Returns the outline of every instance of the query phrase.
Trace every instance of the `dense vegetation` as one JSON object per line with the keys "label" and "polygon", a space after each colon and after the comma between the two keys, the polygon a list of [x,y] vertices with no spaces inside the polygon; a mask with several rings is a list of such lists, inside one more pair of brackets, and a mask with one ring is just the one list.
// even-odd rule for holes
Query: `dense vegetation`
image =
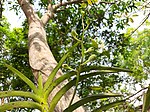
{"label": "dense vegetation", "polygon": [[[134,22],[134,17],[137,16],[139,9],[144,12],[150,3],[146,0],[118,0],[117,2],[114,0],[109,0],[98,2],[95,0],[88,0],[84,3],[74,4],[62,7],[57,13],[52,20],[49,21],[45,27],[48,44],[57,62],[59,62],[66,53],[78,40],[82,40],[82,45],[76,47],[65,60],[61,68],[65,74],[71,71],[80,69],[80,65],[92,66],[101,68],[106,67],[112,73],[106,72],[87,78],[77,83],[79,84],[74,87],[77,88],[77,93],[81,99],[89,96],[89,95],[105,93],[118,93],[124,96],[118,97],[104,98],[100,100],[91,101],[85,104],[86,109],[92,111],[98,108],[102,110],[106,110],[119,112],[123,112],[127,111],[131,112],[137,111],[135,112],[141,111],[141,105],[136,105],[139,101],[143,106],[143,112],[147,110],[150,105],[149,101],[150,95],[148,84],[150,69],[150,33],[148,20],[146,13],[144,22],[138,26],[144,25],[148,27],[139,32],[138,29],[130,28],[129,23]],[[21,28],[15,28],[11,30],[10,27],[11,23],[8,23],[6,17],[1,17],[0,30],[0,90],[3,91],[13,90],[32,91],[26,83],[21,80],[18,76],[14,74],[3,64],[6,63],[12,66],[27,76],[30,80],[35,81],[31,71],[28,59],[28,27],[27,20],[24,21]],[[37,14],[41,17],[48,4],[46,0],[37,1],[38,6],[37,10]],[[10,4],[10,10],[14,10],[17,15],[21,10],[17,2],[9,2],[7,0],[0,4]],[[5,103],[18,100],[22,101],[28,99],[23,97],[7,97]],[[112,72],[113,68],[114,67],[120,67],[122,71],[128,69],[133,72],[128,73]],[[143,103],[142,102],[143,94],[148,88],[148,92]],[[84,72],[84,66],[81,74],[91,73],[88,70]],[[4,98],[1,96],[1,104],[4,104]],[[76,76],[68,78],[70,82]],[[92,56],[94,56],[91,61],[88,58]],[[22,109],[16,109],[16,111],[22,111]],[[53,1],[54,4],[60,1]],[[35,4],[34,0],[30,3]],[[5,10],[1,8],[1,12]]]}

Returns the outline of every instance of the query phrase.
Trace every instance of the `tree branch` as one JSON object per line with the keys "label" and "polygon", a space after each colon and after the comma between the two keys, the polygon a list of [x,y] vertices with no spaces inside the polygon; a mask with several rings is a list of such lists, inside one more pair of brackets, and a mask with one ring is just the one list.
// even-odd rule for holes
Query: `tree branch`
{"label": "tree branch", "polygon": [[41,19],[44,25],[46,25],[47,22],[54,17],[54,13],[56,9],[62,6],[64,6],[76,3],[81,3],[82,0],[76,0],[64,2],[62,3],[63,2],[58,3],[60,4],[52,5],[50,1],[52,0],[49,0],[50,3],[49,3],[47,12],[43,15]]}
{"label": "tree branch", "polygon": [[145,18],[141,21],[140,25],[134,30],[132,31],[130,35],[126,36],[129,37],[133,35],[131,34],[134,34],[146,21],[149,17],[150,15],[150,13],[148,13]]}
{"label": "tree branch", "polygon": [[68,1],[57,4],[52,7],[55,9],[55,10],[61,7],[61,6],[65,6],[73,4],[84,3],[86,2],[83,0],[70,0],[72,1]]}
{"label": "tree branch", "polygon": [[[65,1],[65,2],[60,1],[60,3],[53,5],[50,3],[49,4],[47,12],[43,15],[41,19],[44,25],[51,19],[54,17],[54,13],[57,12],[56,10],[61,7],[64,6],[75,4],[83,3],[87,3],[87,1],[85,0],[73,0],[69,1]],[[101,1],[97,3],[101,4],[103,3],[106,4],[115,4],[115,2],[111,2]],[[52,0],[48,0],[50,1]]]}
{"label": "tree branch", "polygon": [[125,99],[125,100],[129,99],[134,96],[141,92],[142,91],[148,88],[149,87],[144,87],[146,88],[143,88],[130,96],[126,98]]}
{"label": "tree branch", "polygon": [[[85,0],[73,0],[69,1],[64,1],[66,2],[59,1],[61,2],[55,5],[52,5],[50,2],[49,4],[47,12],[43,15],[41,19],[44,25],[51,19],[54,17],[54,13],[57,12],[56,10],[61,7],[64,6],[75,4],[83,3],[87,3],[87,1]],[[115,4],[115,2],[109,2],[101,1],[98,3],[103,4],[101,3],[108,4]],[[50,1],[52,0],[48,0]]]}
{"label": "tree branch", "polygon": [[38,16],[33,9],[32,5],[30,4],[29,0],[17,0],[19,4],[22,9],[28,20],[29,25],[32,21],[40,20]]}
{"label": "tree branch", "polygon": [[48,8],[47,12],[43,15],[41,19],[43,23],[43,25],[46,25],[47,22],[54,17],[54,10],[52,5],[51,2],[48,6]]}
{"label": "tree branch", "polygon": [[[72,1],[68,1],[57,4],[53,6],[54,11],[55,10],[61,7],[61,6],[65,6],[73,4],[83,3],[87,3],[87,1],[85,0],[70,0]],[[103,3],[106,4],[115,4],[115,2],[111,2],[101,1],[97,3],[101,4]]]}

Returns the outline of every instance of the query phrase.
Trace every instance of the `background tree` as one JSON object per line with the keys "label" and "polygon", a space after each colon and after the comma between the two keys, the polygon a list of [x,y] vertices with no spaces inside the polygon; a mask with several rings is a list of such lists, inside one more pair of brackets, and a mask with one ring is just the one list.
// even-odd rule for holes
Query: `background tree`
{"label": "background tree", "polygon": [[[85,51],[90,47],[94,48],[93,54],[94,52],[97,56],[97,60],[96,60],[88,64],[94,65],[98,65],[100,64],[112,66],[121,66],[117,63],[120,61],[116,61],[118,53],[125,53],[121,51],[128,45],[122,43],[129,43],[124,39],[123,34],[120,34],[120,30],[124,28],[124,25],[128,23],[130,19],[122,15],[128,12],[134,11],[136,8],[136,4],[141,3],[136,1],[119,1],[116,3],[112,2],[114,1],[108,2],[105,1],[98,4],[94,4],[91,6],[87,6],[87,4],[83,4],[68,6],[61,7],[54,19],[47,23],[46,28],[46,32],[48,41],[54,55],[58,62],[66,50],[71,46],[72,46],[75,41],[71,36],[71,32],[75,30],[78,34],[77,38],[81,39],[81,35],[83,31],[82,24],[84,23],[84,27],[88,26],[85,32],[84,38],[85,44]],[[95,84],[99,86],[101,90],[97,92],[103,92],[110,91],[114,90],[114,84],[119,83],[124,80],[116,74],[107,75],[101,75],[95,78],[86,79],[80,84],[79,89],[79,95],[83,97],[87,96],[87,95],[92,93],[90,88],[89,87]],[[70,67],[75,68],[77,67],[80,59],[81,54],[80,53],[81,49],[79,46],[75,51],[66,61],[66,62]],[[39,4],[41,7],[43,9],[48,6],[48,2],[44,1],[40,1]],[[23,60],[28,58],[22,58],[21,63],[27,63],[27,70],[29,65],[26,60],[24,62]],[[92,101],[91,108],[93,108],[93,105],[104,105],[93,102]],[[23,31],[28,31],[25,22]],[[27,37],[27,33],[21,31],[26,39]],[[91,39],[95,39],[99,45],[95,44]],[[41,17],[43,10],[41,10],[42,12],[38,12],[38,15]],[[92,54],[90,53],[86,55],[86,59]],[[14,83],[15,85],[18,79],[14,78]],[[16,59],[18,60],[19,55],[15,55]],[[22,68],[25,64],[21,67],[19,63],[20,69],[24,70]],[[9,42],[8,46],[13,46]],[[17,63],[15,67],[18,68],[18,64]],[[16,38],[16,42],[20,43]],[[15,50],[20,52],[22,48],[19,50]],[[89,83],[94,81],[96,83]],[[15,49],[18,46],[14,46]],[[28,50],[22,50],[23,52]],[[13,63],[17,61],[14,60]],[[15,87],[19,88],[17,85]],[[110,82],[112,83],[107,83]]]}

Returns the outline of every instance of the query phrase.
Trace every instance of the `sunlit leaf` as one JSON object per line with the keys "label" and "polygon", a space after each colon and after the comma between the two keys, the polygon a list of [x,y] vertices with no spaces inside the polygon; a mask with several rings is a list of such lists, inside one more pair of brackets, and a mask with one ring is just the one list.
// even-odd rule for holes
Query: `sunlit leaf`
{"label": "sunlit leaf", "polygon": [[100,86],[89,86],[91,87],[87,87],[92,90],[98,91],[102,90],[102,87]]}
{"label": "sunlit leaf", "polygon": [[81,7],[84,8],[88,7],[87,6],[87,4],[85,3],[81,3]]}
{"label": "sunlit leaf", "polygon": [[61,59],[57,65],[51,73],[49,77],[48,78],[48,79],[44,85],[44,91],[46,91],[46,90],[51,84],[52,83],[55,76],[58,70],[59,70],[63,63],[71,52],[73,51],[75,47],[77,47],[80,42],[77,42],[76,44],[72,46],[69,50]]}
{"label": "sunlit leaf", "polygon": [[129,18],[129,20],[132,24],[134,22],[133,18]]}
{"label": "sunlit leaf", "polygon": [[23,74],[16,69],[11,66],[7,64],[5,64],[5,66],[18,76],[32,89],[35,93],[37,93],[37,89],[33,82],[30,80]]}
{"label": "sunlit leaf", "polygon": [[17,102],[12,102],[4,104],[5,105],[0,106],[0,112],[3,112],[7,110],[11,110],[15,108],[15,109],[18,108],[32,108],[42,110],[42,106],[38,103],[30,101],[15,101]]}
{"label": "sunlit leaf", "polygon": [[91,38],[92,44],[93,47],[98,48],[98,44],[95,40]]}
{"label": "sunlit leaf", "polygon": [[88,4],[91,5],[92,5],[92,1],[91,0],[87,0]]}
{"label": "sunlit leaf", "polygon": [[87,49],[84,53],[87,54],[85,53],[89,53],[95,50],[93,49],[95,48],[91,47]]}
{"label": "sunlit leaf", "polygon": [[135,17],[140,16],[138,14],[134,14],[131,16]]}
{"label": "sunlit leaf", "polygon": [[113,107],[121,105],[126,102],[124,101],[126,100],[120,100],[122,101],[118,101],[110,103],[106,105],[102,106],[101,107],[96,109],[93,111],[91,112],[100,112],[105,111]]}
{"label": "sunlit leaf", "polygon": [[[76,82],[76,78],[72,80],[68,83],[62,88],[61,89],[58,93],[57,91],[57,93],[52,100],[50,104],[50,110],[52,110],[53,111],[55,107],[57,104],[57,103],[66,92],[73,86],[75,86]],[[114,73],[116,72],[109,70],[110,71],[105,70],[107,71],[102,71],[90,73],[85,74],[80,76],[79,81],[81,81],[88,78],[89,77],[96,76],[102,74],[110,73]],[[53,85],[52,84],[53,90],[56,85],[55,86]],[[66,78],[63,76],[62,76],[62,77]],[[52,89],[51,90],[52,92]]]}
{"label": "sunlit leaf", "polygon": [[123,95],[110,93],[109,94],[107,93],[103,93],[105,94],[101,94],[89,96],[81,100],[80,100],[67,108],[67,109],[64,110],[64,112],[71,112],[77,108],[89,102],[99,99],[107,98],[114,97],[120,97]]}
{"label": "sunlit leaf", "polygon": [[30,98],[36,101],[40,102],[41,99],[35,94],[30,92],[18,91],[0,91],[0,98],[7,97],[17,97],[17,96]]}
{"label": "sunlit leaf", "polygon": [[130,73],[134,72],[128,69],[121,68],[117,67],[113,67],[103,66],[86,66],[84,67],[83,67],[81,72],[86,72],[84,71],[88,72],[92,70],[93,70],[97,71],[95,70],[99,71],[98,70],[106,72],[104,71],[106,70],[107,71],[111,70],[110,71],[118,73],[116,72],[132,72]]}
{"label": "sunlit leaf", "polygon": [[75,30],[73,30],[72,29],[71,34],[73,37],[79,36],[78,35]]}
{"label": "sunlit leaf", "polygon": [[89,62],[95,59],[97,57],[95,56],[97,55],[93,54],[87,59],[89,60],[87,60],[80,65],[85,65]]}
{"label": "sunlit leaf", "polygon": [[93,4],[94,3],[98,2],[98,0],[92,0]]}

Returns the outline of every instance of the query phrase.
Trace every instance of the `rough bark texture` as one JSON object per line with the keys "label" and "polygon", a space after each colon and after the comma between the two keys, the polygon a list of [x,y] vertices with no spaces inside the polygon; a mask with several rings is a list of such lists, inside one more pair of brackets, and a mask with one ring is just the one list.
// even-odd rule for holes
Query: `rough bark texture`
{"label": "rough bark texture", "polygon": [[[44,84],[52,70],[54,69],[57,64],[56,60],[55,60],[47,43],[46,37],[46,33],[44,29],[44,24],[53,16],[53,12],[52,8],[49,8],[49,10],[41,19],[37,16],[28,0],[18,0],[18,2],[23,10],[28,20],[29,28],[28,38],[29,52],[29,60],[31,68],[32,68],[33,74],[37,80],[38,76],[37,75],[39,71],[42,73],[43,83]],[[73,94],[73,90],[69,90],[61,99],[57,105],[56,109],[55,107],[55,112],[63,112],[63,111],[69,104]],[[66,82],[60,85],[55,89],[54,90],[52,94],[50,94],[48,101],[50,102],[52,97],[57,93],[57,92]],[[59,70],[55,78],[57,78],[64,74],[61,72],[63,71]],[[84,111],[83,107],[79,107],[75,112],[84,112]],[[75,97],[74,102],[75,102],[80,99],[76,96]]]}
{"label": "rough bark texture", "polygon": [[[57,63],[54,58],[48,46],[46,41],[46,37],[44,29],[41,25],[40,23],[36,22],[35,23],[31,23],[29,27],[29,33],[28,37],[29,43],[29,58],[30,66],[32,67],[33,73],[36,79],[38,78],[38,72],[39,70],[42,74],[43,80],[43,84],[47,80],[49,75],[53,69],[54,69],[57,64]],[[63,110],[67,107],[68,107],[70,101],[72,97],[73,91],[71,90],[69,90],[62,98],[59,102],[56,108],[55,107],[55,112],[63,112]],[[49,102],[51,99],[57,92],[66,82],[64,82],[64,83],[58,86],[49,97]],[[55,78],[57,78],[64,74],[61,72],[63,71],[59,70]],[[83,108],[79,108],[79,109],[74,112],[82,112],[84,111]],[[76,96],[74,100],[75,101],[79,100],[80,99]]]}

